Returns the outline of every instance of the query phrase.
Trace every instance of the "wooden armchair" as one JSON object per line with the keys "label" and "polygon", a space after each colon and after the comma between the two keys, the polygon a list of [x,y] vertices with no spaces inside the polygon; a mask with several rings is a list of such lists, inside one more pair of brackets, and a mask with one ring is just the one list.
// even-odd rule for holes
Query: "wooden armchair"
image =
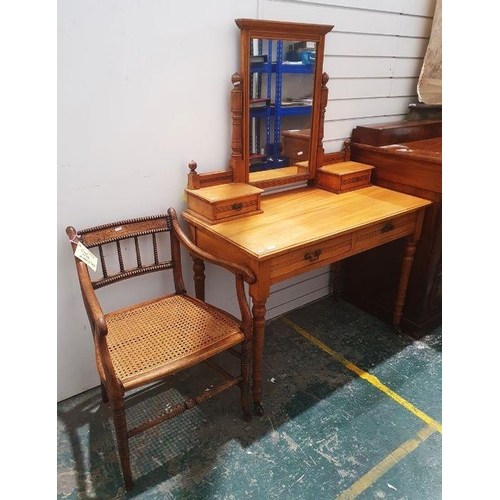
{"label": "wooden armchair", "polygon": [[[120,459],[126,490],[133,488],[129,451],[129,438],[185,411],[237,384],[241,391],[241,405],[245,420],[250,421],[249,396],[252,328],[251,315],[244,288],[244,282],[253,283],[256,277],[249,269],[215,257],[196,247],[181,230],[174,208],[170,208],[166,214],[121,221],[81,230],[66,228],[74,252],[79,242],[88,249],[97,248],[100,271],[91,275],[85,262],[75,256],[76,267],[84,303],[93,335],[97,368],[101,382],[102,399],[111,405]],[[226,382],[206,390],[198,396],[176,405],[165,413],[128,430],[125,410],[128,392],[147,385],[201,362],[206,362],[227,378]],[[187,294],[181,271],[181,243],[193,257],[221,266],[235,275],[237,297],[241,314],[241,320],[222,310]],[[160,271],[173,272],[174,293],[165,295],[111,312],[104,311],[96,291],[103,287],[125,281],[121,286],[137,286],[135,277]],[[235,377],[209,359],[223,351],[228,351],[241,359],[241,371]],[[148,261],[145,249],[149,250],[151,256]],[[241,349],[233,349],[237,344],[241,344]],[[132,264],[128,253],[133,255]]]}

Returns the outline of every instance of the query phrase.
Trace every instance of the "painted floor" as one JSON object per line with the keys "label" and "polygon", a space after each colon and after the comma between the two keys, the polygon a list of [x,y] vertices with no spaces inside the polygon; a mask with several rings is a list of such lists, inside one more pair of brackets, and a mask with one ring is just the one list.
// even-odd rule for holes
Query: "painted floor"
{"label": "painted floor", "polygon": [[[360,499],[437,500],[442,498],[442,381],[441,326],[420,340],[396,336],[389,326],[344,301],[327,297],[267,322],[266,329],[263,398],[265,414],[248,423],[243,420],[239,404],[239,389],[234,388],[181,415],[133,438],[130,443],[134,489],[127,493],[123,486],[109,410],[101,401],[98,387],[58,404],[58,499],[105,499],[126,498],[149,499]],[[142,419],[158,405],[165,405],[165,397],[178,398],[199,384],[202,375],[210,381],[216,377],[209,368],[201,367],[150,388],[149,400],[137,398],[128,414],[129,420]]]}

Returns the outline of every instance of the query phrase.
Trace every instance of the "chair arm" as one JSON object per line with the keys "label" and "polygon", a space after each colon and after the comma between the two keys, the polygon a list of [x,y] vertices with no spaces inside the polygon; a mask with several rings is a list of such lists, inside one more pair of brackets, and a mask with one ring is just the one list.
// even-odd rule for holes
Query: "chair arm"
{"label": "chair arm", "polygon": [[205,261],[207,261],[219,266],[223,267],[234,274],[241,275],[248,284],[252,284],[256,282],[256,277],[252,270],[247,267],[231,261],[217,257],[203,250],[194,244],[185,234],[179,224],[176,212],[174,208],[169,208],[168,213],[172,221],[173,231],[178,239],[187,249],[191,254]]}

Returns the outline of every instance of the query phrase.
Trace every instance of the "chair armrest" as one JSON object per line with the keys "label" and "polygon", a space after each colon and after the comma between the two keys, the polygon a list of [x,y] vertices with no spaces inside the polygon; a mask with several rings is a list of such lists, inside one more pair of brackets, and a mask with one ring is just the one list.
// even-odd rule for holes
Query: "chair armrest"
{"label": "chair armrest", "polygon": [[175,209],[169,207],[168,213],[171,218],[173,230],[177,238],[188,251],[193,255],[205,261],[207,261],[219,266],[223,267],[234,274],[241,275],[247,284],[252,284],[256,282],[256,277],[252,270],[247,267],[228,260],[219,258],[203,250],[194,244],[186,235],[180,226]]}

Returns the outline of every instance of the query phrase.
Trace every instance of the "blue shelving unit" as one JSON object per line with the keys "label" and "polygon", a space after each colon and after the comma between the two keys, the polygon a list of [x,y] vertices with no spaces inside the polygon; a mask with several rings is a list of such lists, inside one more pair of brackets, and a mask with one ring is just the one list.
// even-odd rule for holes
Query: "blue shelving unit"
{"label": "blue shelving unit", "polygon": [[[281,122],[282,118],[290,116],[311,115],[312,105],[300,105],[286,104],[282,102],[282,94],[284,75],[289,74],[312,74],[314,70],[314,64],[305,64],[299,61],[289,62],[285,60],[283,40],[266,40],[268,51],[264,52],[263,40],[258,39],[256,54],[253,43],[251,45],[251,54],[254,62],[250,63],[251,92],[250,97],[250,154],[251,160],[250,171],[257,171],[287,166],[290,159],[280,156]],[[261,148],[261,130],[265,125],[265,147]],[[263,81],[265,81],[265,95],[263,95]]]}

